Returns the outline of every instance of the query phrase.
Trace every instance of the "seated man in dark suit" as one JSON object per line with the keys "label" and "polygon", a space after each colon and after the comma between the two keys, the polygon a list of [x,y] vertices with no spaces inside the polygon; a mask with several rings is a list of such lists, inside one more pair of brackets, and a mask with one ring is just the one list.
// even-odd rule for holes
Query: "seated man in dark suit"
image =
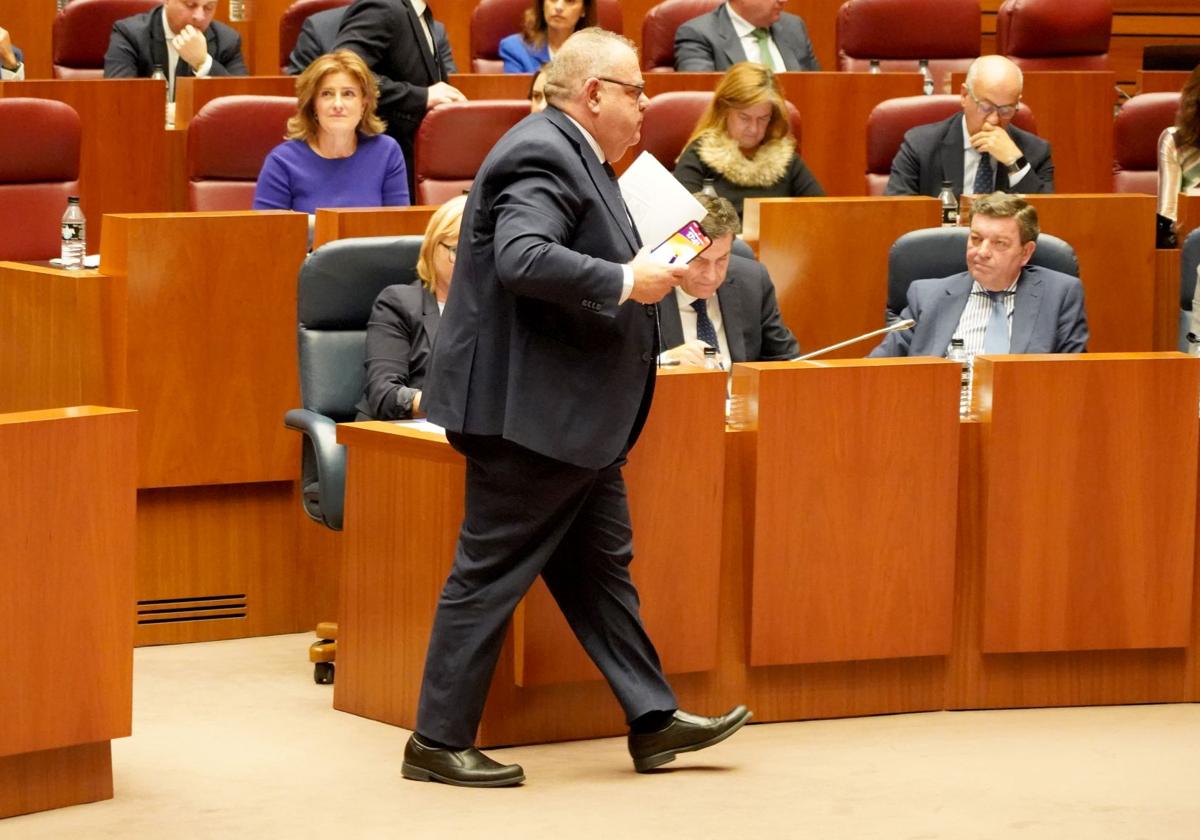
{"label": "seated man in dark suit", "polygon": [[[341,24],[346,12],[346,7],[338,7],[313,14],[306,19],[302,26],[295,46],[289,56],[287,75],[299,75],[316,58],[333,50]],[[449,75],[458,72],[444,25],[435,19],[432,23],[431,33],[437,48],[437,52]]]}
{"label": "seated man in dark suit", "polygon": [[167,74],[172,100],[177,76],[216,76],[248,74],[241,52],[240,37],[234,29],[213,19],[217,4],[216,0],[165,0],[164,4],[145,13],[120,20],[114,24],[105,58],[104,78],[150,77],[158,66]]}
{"label": "seated man in dark suit", "polygon": [[0,26],[0,81],[15,80],[24,80],[24,71],[23,56],[20,50],[12,45],[11,36],[7,30]]}
{"label": "seated man in dark suit", "polygon": [[698,365],[704,364],[704,347],[715,346],[726,370],[732,362],[788,360],[799,354],[798,342],[782,321],[772,282],[764,266],[753,259],[731,254],[734,237],[741,229],[735,208],[727,199],[696,193],[695,198],[705,206],[706,215],[700,224],[712,240],[710,247],[691,262],[681,284],[660,303],[661,343],[669,349],[660,354],[663,359]]}
{"label": "seated man in dark suit", "polygon": [[782,12],[783,3],[778,0],[730,0],[713,11],[685,23],[676,32],[674,49],[676,70],[701,72],[724,71],[734,64],[747,60],[760,63],[776,71],[816,71],[821,69],[802,17]]}
{"label": "seated man in dark suit", "polygon": [[916,127],[906,132],[901,148],[894,159],[885,194],[938,196],[943,181],[950,181],[955,194],[986,194],[996,191],[1023,193],[1053,193],[1054,189],[1051,149],[1049,142],[1010,124],[1019,106],[1024,77],[1019,67],[1004,56],[990,55],[975,60],[970,66],[961,94],[962,112],[939,122]]}
{"label": "seated man in dark suit", "polygon": [[1042,267],[1027,265],[1034,252],[1039,231],[1037,211],[1022,198],[998,192],[977,199],[973,205],[967,249],[967,271],[946,278],[917,280],[908,288],[907,305],[900,317],[917,321],[912,330],[890,333],[869,356],[946,356],[951,339],[962,338],[968,358],[980,353],[995,354],[1085,353],[1089,335],[1080,279]]}

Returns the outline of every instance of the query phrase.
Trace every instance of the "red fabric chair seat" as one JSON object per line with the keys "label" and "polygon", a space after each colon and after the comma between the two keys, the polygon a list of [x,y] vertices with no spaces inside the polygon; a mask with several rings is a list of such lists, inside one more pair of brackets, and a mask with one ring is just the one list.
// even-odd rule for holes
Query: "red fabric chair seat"
{"label": "red fabric chair seat", "polygon": [[296,112],[296,99],[288,97],[239,95],[216,98],[204,105],[191,121],[188,128],[188,145],[189,209],[194,211],[251,210],[257,178],[266,157],[273,148],[283,141],[287,122]]}
{"label": "red fabric chair seat", "polygon": [[414,156],[415,192],[414,204],[431,205],[440,204],[469,188],[484,159],[498,140],[514,125],[530,113],[528,100],[478,100],[451,104],[429,112],[422,122],[415,140]]}
{"label": "red fabric chair seat", "polygon": [[307,18],[318,12],[349,5],[350,0],[295,0],[283,13],[279,21],[279,65],[281,74],[286,74],[290,56],[297,43],[301,29]]}
{"label": "red fabric chair seat", "polygon": [[52,33],[53,78],[68,79],[102,78],[105,56],[109,43],[113,24],[119,20],[145,12],[160,4],[157,0],[72,0],[55,17]]}
{"label": "red fabric chair seat", "polygon": [[666,72],[674,70],[674,42],[677,29],[686,22],[710,12],[721,4],[722,0],[666,0],[649,9],[643,21],[642,34],[642,69],[646,72]]}
{"label": "red fabric chair seat", "polygon": [[1113,11],[1110,0],[1005,0],[998,11],[996,22],[996,53],[1007,56],[1026,70],[1109,70],[1108,50],[1111,37]]}
{"label": "red fabric chair seat", "polygon": [[1118,113],[1113,125],[1114,149],[1114,163],[1113,192],[1157,194],[1157,147],[1160,133],[1175,123],[1180,97],[1178,92],[1141,93],[1127,101]]}

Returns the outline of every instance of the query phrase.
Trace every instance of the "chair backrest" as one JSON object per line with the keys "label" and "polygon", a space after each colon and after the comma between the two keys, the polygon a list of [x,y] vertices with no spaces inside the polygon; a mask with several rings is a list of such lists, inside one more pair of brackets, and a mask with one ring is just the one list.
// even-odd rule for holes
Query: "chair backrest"
{"label": "chair backrest", "polygon": [[[887,310],[888,320],[895,320],[906,306],[908,289],[912,282],[919,279],[947,277],[967,270],[966,248],[969,229],[965,227],[939,227],[914,230],[901,235],[890,248],[888,258],[888,287]],[[1079,277],[1078,261],[1074,249],[1062,239],[1043,232],[1038,238],[1037,247],[1029,264]]]}
{"label": "chair backrest", "polygon": [[20,131],[0,129],[0,260],[45,260],[60,255],[60,221],[70,195],[78,195],[81,121],[74,109],[59,101],[14,97],[0,100],[0,126],[20,127]]}
{"label": "chair backrest", "polygon": [[1157,145],[1162,131],[1175,123],[1180,97],[1179,92],[1156,92],[1136,95],[1127,101],[1118,113],[1113,124],[1113,145],[1114,149],[1113,192],[1157,194]]}
{"label": "chair backrest", "polygon": [[109,44],[113,24],[122,19],[145,12],[159,5],[159,0],[72,0],[56,15],[52,31],[52,47],[53,77],[62,79],[102,78],[105,54]]}
{"label": "chair backrest", "polygon": [[[634,159],[644,151],[648,151],[658,159],[661,164],[669,170],[673,169],[677,159],[705,109],[713,99],[713,93],[701,91],[675,91],[660,94],[651,98],[645,113],[641,134],[630,160]],[[801,117],[795,106],[788,102],[789,122],[799,150],[801,143]]]}
{"label": "chair backrest", "polygon": [[296,113],[296,100],[292,97],[240,95],[216,98],[205,104],[189,123],[187,140],[188,146],[189,210],[247,210],[251,208],[257,179],[263,163],[269,152],[283,140],[288,119]]}
{"label": "chair backrest", "polygon": [[469,188],[484,159],[498,140],[514,125],[529,114],[529,102],[525,100],[477,100],[447,105],[429,112],[422,121],[416,137],[414,150],[415,204],[440,204]]}
{"label": "chair backrest", "polygon": [[280,72],[286,75],[290,55],[296,44],[302,27],[307,18],[318,12],[349,5],[350,0],[297,0],[285,9],[279,21],[279,56]]}
{"label": "chair backrest", "polygon": [[[470,47],[473,73],[503,73],[503,63],[499,54],[499,42],[503,37],[522,31],[525,10],[531,7],[531,0],[480,0],[472,12],[470,20]],[[597,0],[597,22],[602,28],[620,34],[623,26],[619,0]]]}
{"label": "chair backrest", "polygon": [[836,21],[836,44],[839,70],[867,71],[872,60],[878,61],[882,71],[917,71],[921,59],[928,60],[936,90],[947,91],[951,74],[965,71],[981,51],[981,12],[978,0],[846,0],[839,9]]}
{"label": "chair backrest", "polygon": [[998,10],[996,21],[996,53],[1005,55],[1026,70],[1109,70],[1108,54],[1112,28],[1113,10],[1111,0],[1005,0]]}
{"label": "chair backrest", "polygon": [[[867,123],[867,165],[866,182],[868,195],[882,195],[888,181],[892,162],[903,141],[904,135],[910,128],[943,120],[962,109],[961,98],[957,95],[936,95],[905,97],[886,100],[875,107],[869,115]],[[1037,124],[1031,110],[1023,102],[1013,120],[1016,126],[1036,134]]]}
{"label": "chair backrest", "polygon": [[721,4],[722,0],[664,0],[648,10],[643,20],[642,31],[642,70],[648,72],[665,72],[674,70],[674,42],[677,29],[684,23],[708,13]]}
{"label": "chair backrest", "polygon": [[354,419],[356,405],[363,395],[366,327],[375,298],[386,286],[418,282],[415,269],[423,236],[413,235],[393,237],[369,237],[334,240],[314,251],[301,266],[298,278],[298,344],[301,397],[304,408],[329,417],[338,422]]}

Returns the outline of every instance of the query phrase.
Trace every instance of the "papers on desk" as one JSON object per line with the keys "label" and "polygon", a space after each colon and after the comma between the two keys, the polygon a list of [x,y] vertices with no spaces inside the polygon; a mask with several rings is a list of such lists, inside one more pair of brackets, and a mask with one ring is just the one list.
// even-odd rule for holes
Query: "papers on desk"
{"label": "papers on desk", "polygon": [[[100,254],[94,254],[92,255],[85,255],[83,267],[86,269],[95,269],[99,267],[100,261]],[[50,264],[56,267],[62,268],[64,264],[61,258],[53,258],[49,260]]]}
{"label": "papers on desk", "polygon": [[644,244],[652,249],[663,243],[691,222],[702,220],[705,214],[704,208],[672,174],[660,164],[656,158],[648,152],[643,152],[618,180],[620,190]]}
{"label": "papers on desk", "polygon": [[392,421],[396,425],[412,429],[444,436],[445,434],[445,429],[424,419],[408,419],[402,420]]}

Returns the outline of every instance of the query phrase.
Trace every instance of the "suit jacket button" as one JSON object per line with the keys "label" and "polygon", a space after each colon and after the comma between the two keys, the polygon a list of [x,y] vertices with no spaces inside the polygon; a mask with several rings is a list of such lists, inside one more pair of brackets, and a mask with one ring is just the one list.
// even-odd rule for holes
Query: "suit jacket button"
{"label": "suit jacket button", "polygon": [[656,305],[652,304],[644,304],[646,314],[650,317],[654,317],[656,312]]}
{"label": "suit jacket button", "polygon": [[653,354],[649,352],[642,353],[642,360],[646,362],[650,362],[653,358]]}

